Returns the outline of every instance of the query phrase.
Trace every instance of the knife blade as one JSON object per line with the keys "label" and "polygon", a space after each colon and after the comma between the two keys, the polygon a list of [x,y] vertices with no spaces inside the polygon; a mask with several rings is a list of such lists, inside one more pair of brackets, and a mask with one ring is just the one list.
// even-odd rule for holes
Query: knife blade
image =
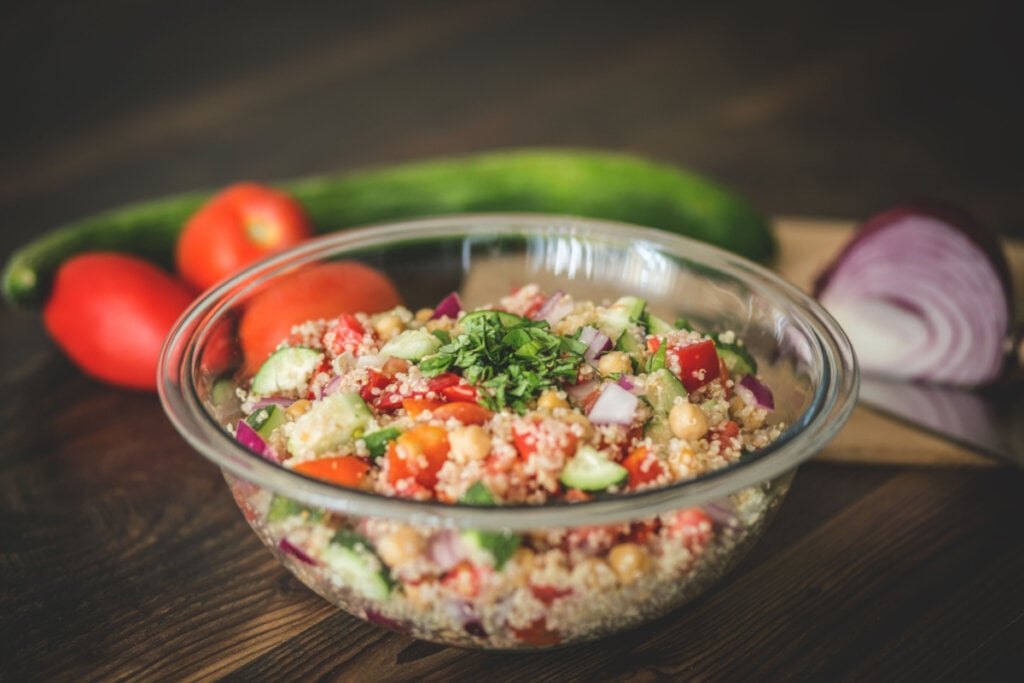
{"label": "knife blade", "polygon": [[913,382],[890,380],[862,375],[859,400],[870,407],[980,454],[1024,467],[1024,382],[1011,382],[975,389],[969,389]]}

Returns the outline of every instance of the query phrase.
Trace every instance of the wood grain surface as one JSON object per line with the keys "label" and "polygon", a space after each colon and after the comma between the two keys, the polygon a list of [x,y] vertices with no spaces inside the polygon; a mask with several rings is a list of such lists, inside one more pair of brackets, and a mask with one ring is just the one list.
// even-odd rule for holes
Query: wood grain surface
{"label": "wood grain surface", "polygon": [[[929,195],[966,206],[1008,239],[1024,237],[1021,46],[1010,3],[743,1],[598,3],[581,0],[394,0],[384,3],[69,2],[47,3],[5,3],[0,10],[0,57],[6,63],[0,144],[0,256],[64,221],[141,199],[246,179],[270,180],[485,149],[547,145],[592,147],[639,153],[704,172],[745,194],[770,215],[864,218],[884,206]],[[1024,679],[1023,474],[978,460],[862,409],[818,460],[802,466],[775,522],[748,557],[714,591],[647,627],[595,643],[529,656],[448,649],[391,633],[335,610],[294,580],[259,543],[234,505],[218,470],[191,450],[167,421],[155,396],[117,390],[85,377],[55,350],[35,313],[0,312],[0,681],[172,680],[624,680],[1007,681]],[[783,273],[804,284],[850,223],[783,220]]]}

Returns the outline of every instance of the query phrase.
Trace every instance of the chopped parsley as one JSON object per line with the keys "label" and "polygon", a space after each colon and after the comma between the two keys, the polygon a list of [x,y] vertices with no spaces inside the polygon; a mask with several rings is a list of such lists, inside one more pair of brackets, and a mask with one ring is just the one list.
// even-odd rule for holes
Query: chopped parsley
{"label": "chopped parsley", "polygon": [[480,311],[464,316],[461,322],[463,331],[422,361],[421,370],[428,377],[450,371],[459,372],[470,384],[488,390],[480,392],[479,401],[487,408],[497,411],[509,406],[520,414],[546,390],[559,388],[575,380],[587,346],[575,338],[553,334],[547,322],[528,319],[505,312]]}

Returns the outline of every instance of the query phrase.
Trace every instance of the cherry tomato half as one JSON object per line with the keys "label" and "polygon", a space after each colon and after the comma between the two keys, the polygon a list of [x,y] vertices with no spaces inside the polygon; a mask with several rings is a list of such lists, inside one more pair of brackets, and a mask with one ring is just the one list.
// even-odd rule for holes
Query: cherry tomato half
{"label": "cherry tomato half", "polygon": [[240,183],[227,188],[213,197],[188,220],[178,240],[176,251],[176,262],[179,272],[186,281],[202,291],[263,257],[301,243],[312,235],[311,225],[301,205],[287,194],[275,189],[251,183]]}
{"label": "cherry tomato half", "polygon": [[52,292],[44,308],[43,319],[49,334],[71,359],[89,375],[118,386],[153,391],[156,387],[157,363],[164,339],[179,316],[194,299],[194,293],[188,286],[149,262],[136,257],[111,252],[89,252],[70,258],[57,271]]}

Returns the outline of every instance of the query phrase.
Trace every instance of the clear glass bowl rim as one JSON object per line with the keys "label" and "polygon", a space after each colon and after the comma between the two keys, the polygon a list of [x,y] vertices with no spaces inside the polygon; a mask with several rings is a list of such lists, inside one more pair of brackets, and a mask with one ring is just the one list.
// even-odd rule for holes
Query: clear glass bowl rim
{"label": "clear glass bowl rim", "polygon": [[[793,469],[822,448],[844,425],[855,405],[860,378],[850,342],[836,321],[812,298],[766,268],[730,252],[670,232],[611,221],[543,214],[463,214],[372,225],[325,235],[256,264],[204,293],[182,314],[165,341],[158,368],[158,394],[168,418],[189,444],[221,469],[250,482],[303,503],[346,514],[443,527],[474,528],[510,531],[626,522],[719,499],[747,487],[769,481]],[[811,330],[812,352],[821,365],[822,379],[804,416],[786,428],[777,440],[748,459],[692,479],[661,488],[624,493],[580,503],[557,502],[540,505],[470,506],[387,497],[369,492],[341,487],[301,474],[260,457],[239,444],[206,411],[191,379],[197,359],[197,341],[211,324],[247,292],[284,271],[350,251],[436,238],[552,233],[553,229],[576,238],[648,244],[667,254],[698,263],[739,280]]]}

